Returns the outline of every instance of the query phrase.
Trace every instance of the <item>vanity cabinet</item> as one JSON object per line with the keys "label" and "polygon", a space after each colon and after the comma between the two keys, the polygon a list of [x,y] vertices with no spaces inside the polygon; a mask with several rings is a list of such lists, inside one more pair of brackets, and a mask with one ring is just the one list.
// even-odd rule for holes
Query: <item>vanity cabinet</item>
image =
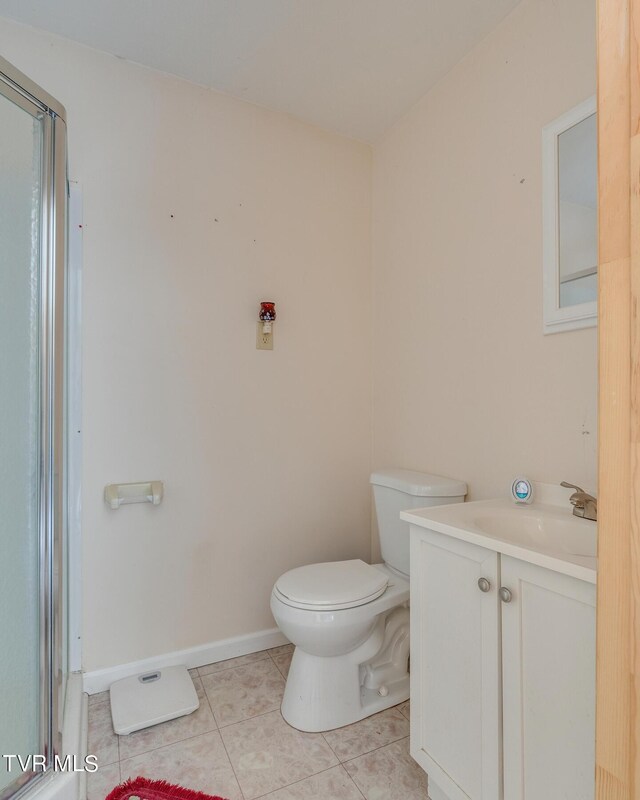
{"label": "vanity cabinet", "polygon": [[595,676],[595,585],[422,527],[412,526],[411,559],[411,754],[429,775],[429,793],[432,800],[594,800]]}

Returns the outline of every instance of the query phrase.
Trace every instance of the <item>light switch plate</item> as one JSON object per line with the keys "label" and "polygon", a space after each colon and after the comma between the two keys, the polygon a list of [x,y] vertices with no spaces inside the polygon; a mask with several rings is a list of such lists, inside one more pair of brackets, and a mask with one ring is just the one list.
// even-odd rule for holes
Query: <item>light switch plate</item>
{"label": "light switch plate", "polygon": [[263,323],[259,320],[257,323],[256,344],[256,348],[260,350],[273,350],[273,325],[270,333],[263,333]]}

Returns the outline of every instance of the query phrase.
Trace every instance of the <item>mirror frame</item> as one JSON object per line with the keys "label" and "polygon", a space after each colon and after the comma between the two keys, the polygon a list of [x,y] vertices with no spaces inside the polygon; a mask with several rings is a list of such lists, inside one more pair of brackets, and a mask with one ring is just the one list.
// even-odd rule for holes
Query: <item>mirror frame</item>
{"label": "mirror frame", "polygon": [[588,327],[597,326],[597,301],[561,307],[560,301],[559,224],[558,169],[558,137],[562,133],[595,113],[597,109],[595,96],[592,96],[545,126],[542,132],[542,154],[543,182],[542,186],[543,212],[543,333],[548,334]]}

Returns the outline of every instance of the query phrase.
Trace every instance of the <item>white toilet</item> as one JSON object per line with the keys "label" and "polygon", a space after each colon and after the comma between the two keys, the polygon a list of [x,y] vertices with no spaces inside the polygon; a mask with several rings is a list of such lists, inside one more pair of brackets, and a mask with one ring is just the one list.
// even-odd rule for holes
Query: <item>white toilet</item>
{"label": "white toilet", "polygon": [[280,629],[295,646],[281,708],[283,716],[290,725],[302,731],[317,732],[343,727],[409,698],[409,525],[398,518],[401,510],[462,502],[468,490],[464,482],[429,474],[397,469],[377,471],[371,475],[384,563],[371,566],[360,560],[354,560],[307,565],[288,571],[277,580],[271,593],[271,610]]}

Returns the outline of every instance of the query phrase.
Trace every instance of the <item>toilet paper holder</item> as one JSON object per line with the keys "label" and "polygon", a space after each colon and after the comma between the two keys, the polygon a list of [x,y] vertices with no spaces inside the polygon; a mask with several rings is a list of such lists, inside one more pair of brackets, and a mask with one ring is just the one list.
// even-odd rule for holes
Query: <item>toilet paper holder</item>
{"label": "toilet paper holder", "polygon": [[117,509],[122,505],[132,503],[143,503],[148,502],[154,505],[159,505],[163,497],[163,481],[152,481],[148,482],[110,484],[105,487],[104,496],[106,503],[112,509]]}

